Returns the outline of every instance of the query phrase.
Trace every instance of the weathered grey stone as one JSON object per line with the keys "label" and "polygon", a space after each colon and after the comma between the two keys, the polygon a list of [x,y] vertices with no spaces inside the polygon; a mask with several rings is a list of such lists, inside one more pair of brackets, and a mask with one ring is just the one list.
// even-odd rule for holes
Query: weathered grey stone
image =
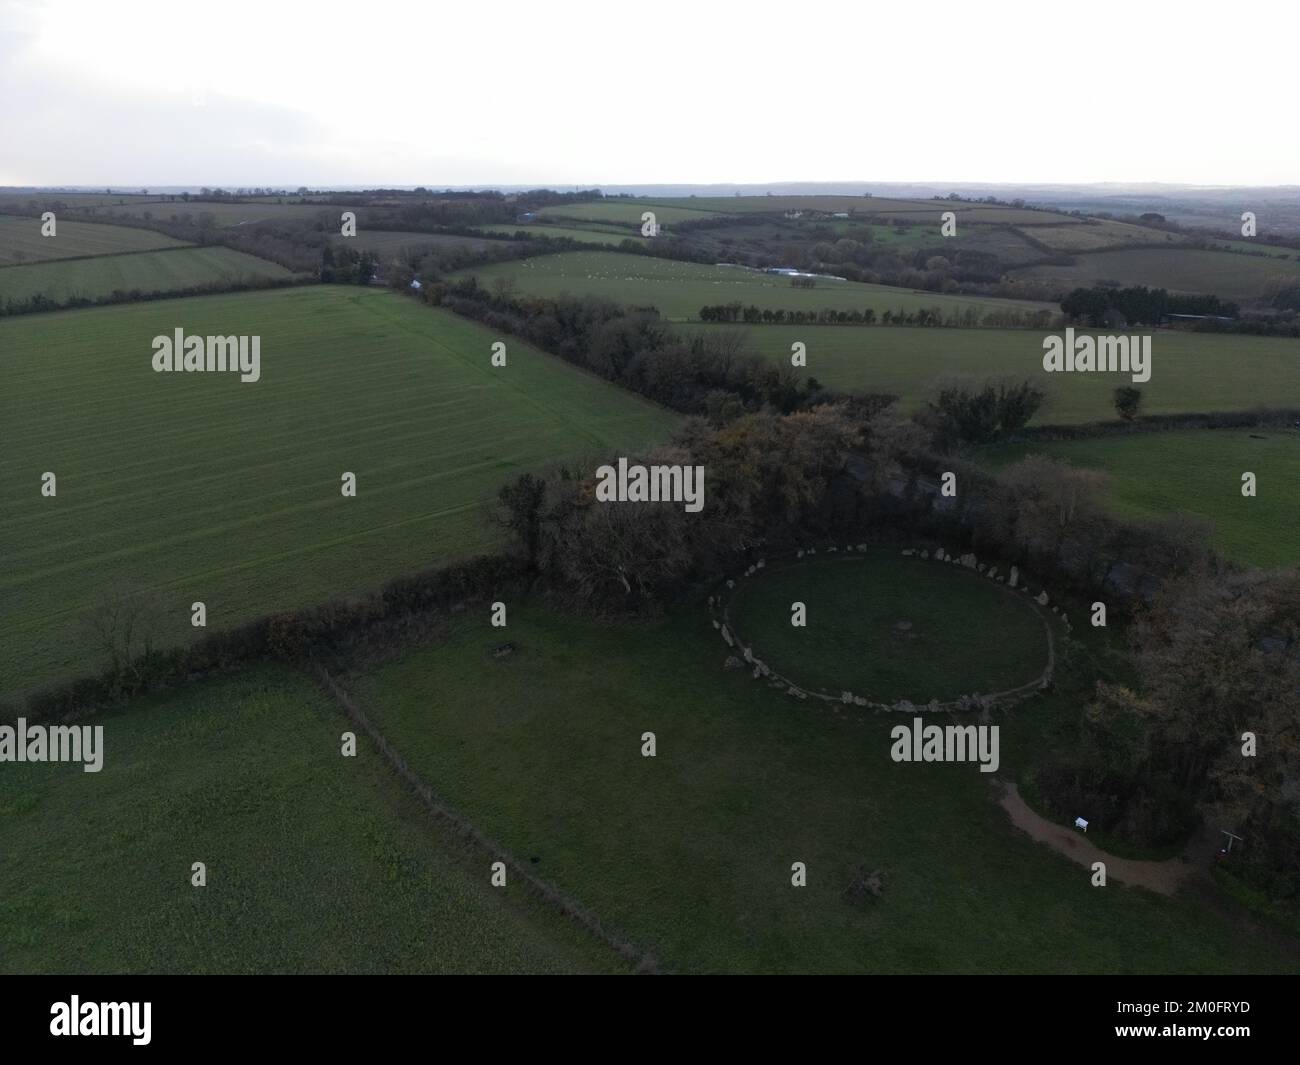
{"label": "weathered grey stone", "polygon": [[734,646],[734,640],[732,635],[727,626],[723,625],[721,629],[721,633],[724,640],[729,646]]}
{"label": "weathered grey stone", "polygon": [[981,575],[986,573],[988,567],[983,563],[979,563],[977,566],[977,570]]}
{"label": "weathered grey stone", "polygon": [[847,691],[842,691],[841,696],[841,702],[845,704],[851,704],[853,700],[853,696],[851,692]]}
{"label": "weathered grey stone", "polygon": [[726,583],[729,589],[734,589],[735,585],[734,579],[728,579]]}
{"label": "weathered grey stone", "polygon": [[712,620],[713,627],[720,630],[721,624],[716,618]]}
{"label": "weathered grey stone", "polygon": [[797,558],[803,558],[805,553],[804,549],[799,549],[797,553]]}
{"label": "weathered grey stone", "polygon": [[1019,578],[1018,569],[1016,566],[1011,566],[1010,575],[1008,583],[1010,587],[1017,587]]}
{"label": "weathered grey stone", "polygon": [[1047,593],[1045,591],[1041,591],[1038,596],[1035,597],[1036,602],[1040,605],[1045,606],[1048,604],[1049,600]]}
{"label": "weathered grey stone", "polygon": [[859,706],[864,706],[868,705],[868,700],[864,697],[854,695],[853,700],[854,705]]}
{"label": "weathered grey stone", "polygon": [[920,557],[923,559],[928,560],[930,556],[928,551],[923,550]]}
{"label": "weathered grey stone", "polygon": [[977,562],[976,556],[972,553],[968,553],[961,556],[960,562],[963,567],[970,569],[976,568]]}

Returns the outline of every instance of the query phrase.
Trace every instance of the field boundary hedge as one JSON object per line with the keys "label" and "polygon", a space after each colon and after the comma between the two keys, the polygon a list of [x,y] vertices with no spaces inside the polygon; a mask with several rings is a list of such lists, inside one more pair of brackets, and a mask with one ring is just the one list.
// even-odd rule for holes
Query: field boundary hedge
{"label": "field boundary hedge", "polygon": [[1259,408],[1240,412],[1197,412],[1163,415],[1146,415],[1130,421],[1119,420],[1068,425],[1042,425],[1022,428],[999,438],[998,444],[1080,439],[1190,430],[1210,430],[1246,428],[1291,429],[1300,423],[1300,408]]}
{"label": "field boundary hedge", "polygon": [[[165,290],[118,289],[99,297],[73,297],[60,302],[39,294],[20,301],[8,300],[0,305],[0,318],[122,304],[146,302],[248,291],[254,291],[319,284],[317,277],[298,275],[285,278],[258,278],[232,282],[220,281]],[[193,248],[161,249],[165,251],[185,251]],[[50,260],[50,262],[65,262],[69,260]]]}
{"label": "field boundary hedge", "polygon": [[40,259],[21,262],[0,264],[0,270],[55,264],[94,259],[116,258],[126,256],[193,250],[203,245],[188,243],[180,245],[146,249],[131,249],[122,251],[68,256],[51,259]]}
{"label": "field boundary hedge", "polygon": [[332,600],[307,608],[261,616],[236,627],[207,634],[192,645],[138,655],[116,669],[62,681],[0,704],[0,721],[12,721],[22,714],[32,721],[72,721],[122,703],[137,695],[166,690],[269,658],[298,664],[324,661],[368,652],[373,644],[404,644],[411,635],[425,632],[427,621],[445,611],[526,588],[530,580],[525,561],[509,555],[482,555],[457,564],[398,578],[359,598]]}

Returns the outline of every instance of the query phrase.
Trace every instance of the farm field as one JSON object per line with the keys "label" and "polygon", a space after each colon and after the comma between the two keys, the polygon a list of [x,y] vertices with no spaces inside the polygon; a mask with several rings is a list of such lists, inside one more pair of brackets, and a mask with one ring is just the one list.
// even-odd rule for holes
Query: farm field
{"label": "farm field", "polygon": [[1255,255],[1259,255],[1286,260],[1291,259],[1300,265],[1300,250],[1293,248],[1272,245],[1244,240],[1215,241],[1213,246],[1214,250],[1223,249]]}
{"label": "farm field", "polygon": [[[99,773],[85,773],[80,765],[16,764],[0,776],[0,970],[7,973],[488,972],[613,970],[617,959],[605,946],[516,888],[492,889],[488,882],[489,857],[446,837],[361,735],[354,759],[340,756],[340,735],[349,725],[339,709],[304,676],[283,667],[262,666],[134,702],[128,710],[98,715],[86,722],[103,727],[103,763]],[[207,887],[190,885],[195,860],[206,864]]]}
{"label": "farm field", "polygon": [[177,200],[170,202],[153,202],[131,203],[124,206],[113,204],[100,207],[97,212],[102,216],[125,219],[148,216],[161,221],[188,215],[196,219],[205,214],[212,214],[215,225],[223,227],[256,223],[268,219],[291,219],[324,220],[337,231],[340,215],[346,208],[327,205],[286,203],[282,204],[264,201],[247,203],[207,202]]}
{"label": "farm field", "polygon": [[520,293],[532,296],[597,295],[629,306],[655,306],[663,317],[677,321],[697,320],[702,306],[737,301],[762,308],[818,310],[823,309],[894,311],[937,307],[946,313],[972,307],[982,313],[997,309],[1022,311],[1055,310],[1054,305],[979,297],[960,297],[863,283],[818,279],[815,289],[794,288],[788,277],[760,273],[737,267],[714,266],[612,252],[581,252],[560,253],[464,270],[459,276],[477,275],[482,283],[489,284],[497,277],[512,277]]}
{"label": "farm field", "polygon": [[0,212],[8,204],[45,209],[44,205],[50,203],[61,203],[74,206],[136,205],[166,202],[165,197],[160,194],[142,195],[138,193],[131,194],[115,192],[109,193],[63,192],[55,190],[39,190],[0,188]]}
{"label": "farm field", "polygon": [[1015,277],[1060,283],[1063,288],[1090,285],[1103,280],[1117,281],[1122,285],[1144,285],[1195,294],[1212,294],[1235,300],[1257,298],[1267,294],[1271,284],[1285,278],[1300,279],[1300,263],[1269,257],[1250,256],[1204,250],[1170,248],[1121,250],[1079,255],[1073,266],[1041,265],[1012,271]]}
{"label": "farm field", "polygon": [[648,238],[640,236],[639,231],[627,230],[607,230],[567,227],[558,225],[521,224],[482,227],[483,232],[501,236],[512,236],[518,232],[523,232],[531,236],[558,238],[566,238],[585,243],[616,246],[624,240],[631,239],[643,244],[648,242]]}
{"label": "farm field", "polygon": [[0,267],[78,257],[185,247],[184,242],[149,230],[120,226],[57,220],[55,237],[41,236],[41,221],[39,217],[0,216]]}
{"label": "farm field", "polygon": [[361,251],[373,252],[383,259],[396,257],[412,251],[441,247],[469,247],[477,249],[485,248],[496,242],[486,239],[409,231],[384,231],[364,228],[359,228],[355,237],[337,237],[333,243]]}
{"label": "farm field", "polygon": [[[1227,429],[1130,434],[1087,439],[996,445],[976,451],[972,457],[999,469],[1034,452],[1080,467],[1105,471],[1110,478],[1106,493],[1111,507],[1119,514],[1131,518],[1156,518],[1183,511],[1211,520],[1214,527],[1213,543],[1224,556],[1237,562],[1263,567],[1300,566],[1300,540],[1296,533],[1296,518],[1300,511],[1300,431],[1275,429],[1240,430]],[[1241,474],[1247,470],[1257,475],[1257,497],[1241,496]]]}
{"label": "farm field", "polygon": [[61,303],[76,298],[94,298],[106,296],[117,290],[168,291],[212,283],[293,277],[291,271],[275,263],[222,246],[181,247],[168,250],[41,263],[0,269],[0,301],[21,301],[40,294]]}
{"label": "farm field", "polygon": [[1024,234],[1058,251],[1071,253],[1092,251],[1097,249],[1123,247],[1128,245],[1161,243],[1180,244],[1185,239],[1177,235],[1132,224],[1101,220],[1067,225],[1028,227]]}
{"label": "farm field", "polygon": [[[572,456],[659,443],[678,425],[677,416],[516,341],[510,341],[507,368],[488,365],[494,332],[391,292],[338,286],[315,286],[26,316],[0,322],[0,365],[6,380],[0,403],[6,445],[0,457],[0,602],[0,695],[96,668],[100,662],[79,618],[105,596],[138,593],[158,603],[158,645],[191,639],[190,603],[205,601],[210,628],[222,628],[265,614],[368,590],[399,574],[428,569],[493,548],[500,542],[481,509],[505,480]],[[153,373],[151,338],[181,327],[190,335],[248,335],[261,337],[261,379],[245,384],[233,373]],[[42,472],[57,473],[57,497],[41,497]],[[341,497],[342,473],[357,475],[356,498]]]}
{"label": "farm field", "polygon": [[[1105,373],[1047,373],[1042,370],[1043,340],[1049,331],[1027,330],[828,326],[728,326],[693,324],[680,327],[682,331],[741,328],[747,334],[747,350],[788,365],[792,342],[803,342],[807,348],[807,373],[829,387],[847,391],[887,392],[899,395],[904,408],[912,411],[923,404],[935,379],[947,375],[1029,377],[1047,392],[1047,399],[1035,420],[1038,424],[1068,424],[1115,420],[1113,389],[1132,383],[1129,375]],[[1300,342],[1294,339],[1220,335],[1167,330],[1152,333],[1152,375],[1148,383],[1135,385],[1143,392],[1143,413],[1168,414],[1214,410],[1235,411],[1300,402]],[[1224,373],[1224,365],[1238,367],[1238,372]]]}
{"label": "farm field", "polygon": [[[982,576],[918,558],[900,558],[896,548],[875,548],[865,554],[839,555],[772,566],[741,584],[730,603],[728,614],[737,637],[774,670],[803,687],[838,696],[844,690],[878,703],[950,701],[965,695],[1006,691],[1034,681],[1047,667],[1048,647],[1044,621],[1024,597]],[[793,602],[805,603],[805,626],[791,625]]]}
{"label": "farm field", "polygon": [[[537,872],[587,906],[611,929],[654,953],[662,970],[673,972],[1192,972],[1294,971],[1294,961],[1266,936],[1249,936],[1193,896],[1163,897],[1115,884],[1103,892],[1091,887],[1087,871],[1014,830],[992,796],[989,777],[972,764],[894,763],[889,755],[895,719],[796,701],[722,665],[728,653],[701,604],[643,623],[579,620],[521,602],[510,606],[508,634],[517,651],[501,661],[489,655],[502,631],[490,628],[486,608],[453,618],[445,642],[415,650],[350,682],[360,701],[416,772],[443,798],[504,846],[534,859]],[[1033,698],[1003,722],[1000,773],[1013,777],[1028,735],[1077,711],[1064,694]],[[845,896],[856,875],[882,869],[884,895],[857,903]],[[791,887],[793,861],[807,863],[807,888]],[[656,732],[657,757],[641,757],[642,732]]]}
{"label": "farm field", "polygon": [[543,208],[537,213],[542,217],[559,221],[571,220],[592,222],[625,224],[639,228],[643,223],[642,214],[647,211],[653,211],[660,226],[669,226],[674,223],[712,217],[721,212],[695,207],[693,202],[684,200],[679,204],[661,200],[654,203],[638,200],[611,199],[603,201],[552,205]]}
{"label": "farm field", "polygon": [[938,225],[938,214],[952,210],[960,221],[1017,224],[1069,224],[1078,221],[1067,214],[948,200],[907,200],[870,196],[825,195],[821,196],[773,196],[691,197],[683,200],[665,199],[643,201],[649,203],[690,205],[691,209],[727,214],[797,211],[839,212],[896,217],[906,221],[928,223],[932,216]]}

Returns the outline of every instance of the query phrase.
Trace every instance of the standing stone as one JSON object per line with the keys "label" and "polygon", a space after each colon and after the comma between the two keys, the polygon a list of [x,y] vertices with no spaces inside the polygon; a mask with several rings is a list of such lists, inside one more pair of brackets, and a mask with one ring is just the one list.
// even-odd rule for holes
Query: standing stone
{"label": "standing stone", "polygon": [[1011,566],[1010,575],[1008,583],[1010,587],[1014,588],[1017,587],[1018,581],[1018,568],[1015,566]]}

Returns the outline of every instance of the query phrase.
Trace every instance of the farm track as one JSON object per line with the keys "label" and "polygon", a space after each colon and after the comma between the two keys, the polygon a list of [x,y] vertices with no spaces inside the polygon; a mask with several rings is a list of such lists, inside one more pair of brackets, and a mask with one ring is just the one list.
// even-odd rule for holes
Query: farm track
{"label": "farm track", "polygon": [[1012,825],[1072,861],[1090,868],[1094,862],[1104,862],[1107,877],[1165,895],[1172,895],[1193,876],[1204,877],[1204,873],[1181,858],[1173,858],[1163,861],[1147,861],[1122,858],[1106,853],[1087,840],[1086,836],[1076,830],[1051,822],[1034,811],[1025,803],[1014,783],[1004,782],[999,804],[1008,814]]}

